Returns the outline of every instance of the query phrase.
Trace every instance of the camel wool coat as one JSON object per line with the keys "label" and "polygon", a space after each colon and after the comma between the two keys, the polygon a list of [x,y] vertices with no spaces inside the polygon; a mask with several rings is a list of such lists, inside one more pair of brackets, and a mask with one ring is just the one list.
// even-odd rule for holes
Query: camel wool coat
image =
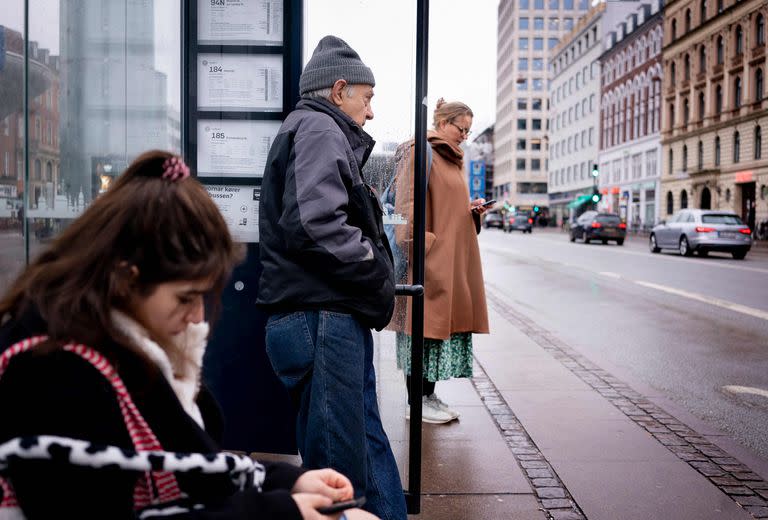
{"label": "camel wool coat", "polygon": [[[430,131],[427,137],[433,151],[426,204],[425,322],[424,327],[424,338],[445,340],[455,333],[489,333],[482,267],[477,237],[479,230],[479,218],[470,211],[469,193],[463,165],[463,150],[439,137],[437,133]],[[408,175],[398,174],[397,185],[396,206],[409,220],[408,226],[399,226],[396,236],[399,242],[408,240],[408,235],[412,234],[413,203],[412,199],[414,142],[405,143],[408,160]],[[398,297],[395,329],[411,334],[411,298]]]}

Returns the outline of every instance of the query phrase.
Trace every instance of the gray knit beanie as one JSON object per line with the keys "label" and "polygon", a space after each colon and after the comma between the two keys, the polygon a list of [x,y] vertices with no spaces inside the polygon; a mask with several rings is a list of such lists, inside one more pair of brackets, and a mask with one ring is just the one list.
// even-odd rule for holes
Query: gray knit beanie
{"label": "gray knit beanie", "polygon": [[357,53],[343,40],[334,36],[326,36],[320,40],[301,76],[299,83],[300,95],[320,89],[332,87],[337,80],[342,79],[346,80],[348,84],[362,84],[374,86],[375,80],[372,72],[362,61]]}

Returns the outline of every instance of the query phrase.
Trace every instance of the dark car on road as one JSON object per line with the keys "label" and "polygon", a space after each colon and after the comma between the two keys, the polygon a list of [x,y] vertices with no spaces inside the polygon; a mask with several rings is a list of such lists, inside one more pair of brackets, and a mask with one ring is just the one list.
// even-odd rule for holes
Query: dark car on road
{"label": "dark car on road", "polygon": [[494,227],[498,228],[503,229],[503,218],[501,214],[497,212],[492,212],[485,215],[483,226],[486,228]]}
{"label": "dark car on road", "polygon": [[683,256],[689,256],[696,252],[701,256],[706,256],[713,251],[731,253],[734,259],[743,259],[752,246],[751,229],[734,213],[725,211],[690,209],[684,209],[675,214],[667,221],[663,221],[654,227],[649,238],[649,247],[652,253],[657,253],[662,249],[675,249]]}
{"label": "dark car on road", "polygon": [[598,240],[605,244],[609,241],[614,241],[619,245],[623,245],[626,235],[626,224],[622,222],[618,215],[611,213],[603,213],[595,211],[587,211],[577,218],[571,228],[570,237],[570,241],[573,242],[578,239],[582,240],[587,244],[594,240]]}
{"label": "dark car on road", "polygon": [[517,215],[509,217],[509,223],[506,229],[507,232],[511,232],[515,230],[519,230],[525,233],[532,233],[533,223],[533,219],[526,215]]}

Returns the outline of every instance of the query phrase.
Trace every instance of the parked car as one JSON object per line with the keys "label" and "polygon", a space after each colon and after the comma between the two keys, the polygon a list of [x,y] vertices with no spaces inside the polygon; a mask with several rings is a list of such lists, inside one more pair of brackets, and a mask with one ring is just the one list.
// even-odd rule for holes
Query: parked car
{"label": "parked car", "polygon": [[682,256],[691,256],[695,251],[701,256],[706,256],[713,251],[730,252],[735,259],[744,259],[752,244],[751,231],[744,223],[739,216],[734,213],[726,211],[690,209],[685,209],[680,211],[667,221],[663,221],[652,229],[649,239],[650,252],[657,253],[663,249],[677,249]]}
{"label": "parked car", "polygon": [[525,233],[532,233],[533,223],[533,218],[526,215],[517,215],[509,217],[509,223],[506,229],[507,232],[511,232],[515,230],[519,230]]}
{"label": "parked car", "polygon": [[498,228],[503,229],[503,218],[501,214],[497,212],[490,212],[485,215],[483,226],[486,228],[494,227]]}
{"label": "parked car", "polygon": [[609,213],[603,213],[595,211],[587,211],[577,218],[571,228],[570,235],[570,241],[574,243],[576,239],[581,239],[587,244],[594,240],[600,240],[604,245],[609,241],[615,241],[619,246],[623,245],[626,235],[626,224],[622,222],[620,218],[617,214]]}

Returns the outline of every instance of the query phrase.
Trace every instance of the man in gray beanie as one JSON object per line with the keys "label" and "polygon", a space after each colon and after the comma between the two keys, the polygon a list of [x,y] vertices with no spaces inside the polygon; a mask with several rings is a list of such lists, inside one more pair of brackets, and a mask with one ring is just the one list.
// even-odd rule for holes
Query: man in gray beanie
{"label": "man in gray beanie", "polygon": [[371,328],[382,329],[389,323],[394,307],[394,282],[392,254],[383,229],[382,211],[375,191],[364,182],[361,172],[376,142],[361,128],[373,115],[371,104],[375,82],[373,73],[347,43],[335,36],[326,36],[319,42],[300,79],[301,100],[285,120],[270,149],[262,183],[260,203],[260,258],[263,266],[257,304],[270,315],[266,329],[267,354],[277,375],[286,387],[297,407],[297,442],[305,468],[332,467],[350,478],[357,496],[366,496],[366,509],[386,520],[405,520],[407,516],[401,481],[389,441],[382,427],[377,404]]}

